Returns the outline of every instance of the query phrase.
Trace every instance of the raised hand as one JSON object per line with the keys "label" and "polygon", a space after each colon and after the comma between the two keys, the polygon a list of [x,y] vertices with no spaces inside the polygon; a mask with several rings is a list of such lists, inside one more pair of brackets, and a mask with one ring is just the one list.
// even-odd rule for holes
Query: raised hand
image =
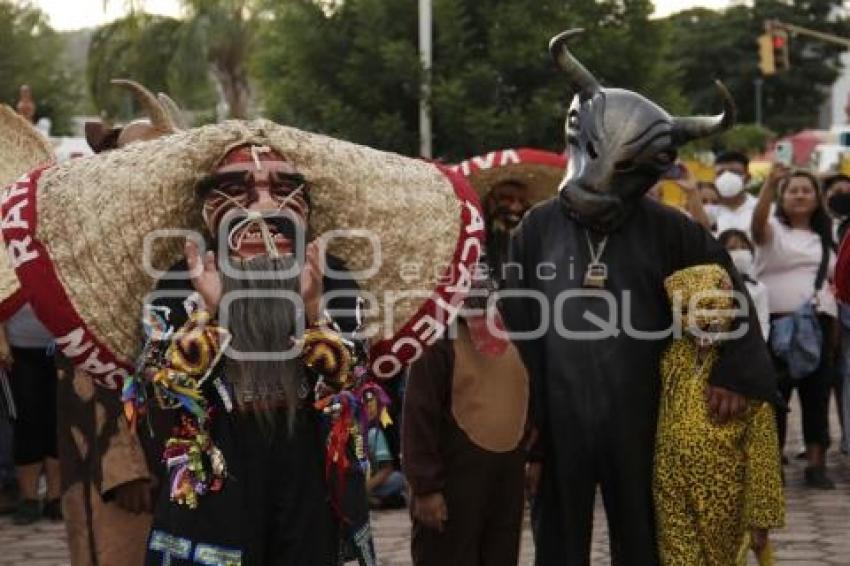
{"label": "raised hand", "polygon": [[683,177],[674,181],[682,190],[687,196],[698,192],[698,184],[696,178],[692,172],[685,167],[684,169],[685,173]]}
{"label": "raised hand", "polygon": [[216,266],[215,256],[212,251],[207,251],[202,258],[197,243],[191,239],[187,239],[185,244],[184,251],[191,276],[191,281],[194,288],[202,297],[209,313],[215,315],[223,293],[223,284],[221,275]]}
{"label": "raised hand", "polygon": [[771,169],[766,179],[765,186],[770,187],[775,189],[780,181],[791,173],[791,168],[779,162],[773,164]]}

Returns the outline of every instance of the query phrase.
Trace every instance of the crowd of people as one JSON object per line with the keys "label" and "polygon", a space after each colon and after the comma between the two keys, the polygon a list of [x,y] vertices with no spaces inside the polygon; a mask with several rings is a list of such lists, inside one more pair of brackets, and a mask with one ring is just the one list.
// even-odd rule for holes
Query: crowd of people
{"label": "crowd of people", "polygon": [[[774,351],[773,360],[779,376],[780,391],[787,405],[794,391],[798,393],[805,445],[797,456],[806,459],[805,484],[812,488],[833,489],[834,483],[825,473],[825,454],[831,443],[828,421],[830,399],[834,398],[841,425],[840,450],[846,453],[848,446],[843,424],[848,401],[843,395],[845,381],[849,379],[845,360],[848,329],[841,316],[847,307],[837,302],[832,288],[837,249],[847,227],[850,177],[840,173],[831,173],[820,177],[802,168],[793,169],[783,163],[774,163],[768,176],[757,184],[751,182],[748,156],[738,152],[722,152],[715,159],[715,181],[696,186],[691,175],[677,183],[688,193],[700,192],[700,201],[689,200],[685,212],[703,223],[727,249],[738,270],[745,279],[767,342],[772,345],[771,329],[778,320],[787,319],[802,308],[813,306],[819,329],[819,364],[806,370],[792,368]],[[780,445],[784,447],[787,427],[787,413],[780,411],[777,417]]]}
{"label": "crowd of people", "polygon": [[[850,176],[821,177],[777,163],[760,185],[751,179],[747,155],[723,151],[714,158],[715,180],[699,183],[676,158],[679,145],[729,128],[735,105],[721,84],[724,113],[714,117],[673,117],[637,93],[602,87],[566,48],[575,31],[554,37],[549,49],[577,92],[567,118],[566,176],[541,191],[528,172],[506,157],[501,175],[469,182],[441,167],[262,122],[229,123],[181,133],[168,107],[134,83],[123,82],[139,96],[152,118],[110,130],[92,127],[92,165],[19,180],[17,188],[46,199],[73,190],[91,205],[123,167],[137,203],[112,209],[115,225],[183,229],[200,222],[206,246],[189,237],[180,252],[160,251],[167,264],[143,304],[141,345],[103,333],[99,346],[132,351],[135,367],[117,392],[106,387],[81,348],[50,329],[43,295],[34,292],[3,321],[0,348],[0,509],[18,525],[65,520],[73,564],[377,564],[369,512],[408,507],[412,521],[411,552],[414,565],[517,565],[523,513],[530,506],[537,564],[588,563],[596,492],[604,497],[614,564],[734,564],[752,548],[763,565],[771,563],[770,531],[784,525],[783,483],[800,481],[810,489],[835,489],[827,470],[830,400],[835,399],[843,424],[850,415],[850,308],[838,302],[832,289],[838,246],[850,221]],[[363,293],[382,290],[360,277],[360,248],[320,247],[314,226],[327,228],[341,217],[369,223],[390,251],[403,239],[393,221],[425,230],[429,249],[407,249],[390,263],[447,251],[467,295],[439,322],[434,302],[419,306],[416,322],[385,316],[396,333],[446,321],[445,328],[376,350],[363,337]],[[668,172],[688,198],[681,210],[658,202],[657,180]],[[611,296],[631,308],[613,333],[600,335],[598,321],[607,319]],[[381,381],[376,360],[406,348],[417,351]],[[787,421],[800,415],[805,446],[786,448]],[[785,454],[807,459],[803,478],[784,477]],[[133,216],[133,207],[143,202],[157,212],[145,220]],[[109,315],[122,324],[139,317],[116,306]],[[399,180],[417,187],[417,200],[403,200]],[[128,264],[140,261],[127,246],[111,253]],[[565,156],[554,156],[549,166],[560,179]],[[273,299],[272,292],[299,296],[299,305]],[[256,359],[242,354],[291,352],[296,355]],[[663,333],[677,322],[683,331],[671,338]],[[102,180],[105,186],[83,186],[78,179]],[[425,210],[434,226],[418,225]],[[39,209],[49,221],[51,200]],[[842,427],[841,450],[850,449]]]}

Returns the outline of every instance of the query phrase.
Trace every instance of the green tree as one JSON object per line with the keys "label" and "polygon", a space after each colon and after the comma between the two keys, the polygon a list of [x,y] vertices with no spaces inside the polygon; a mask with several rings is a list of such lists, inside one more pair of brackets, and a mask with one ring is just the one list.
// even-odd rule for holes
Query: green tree
{"label": "green tree", "polygon": [[[648,19],[653,6],[649,0],[577,0],[567,3],[540,2],[536,0],[434,0],[434,52],[432,104],[435,154],[451,161],[501,147],[528,145],[559,150],[563,148],[563,121],[571,95],[566,79],[551,63],[546,46],[550,37],[566,28],[582,26],[589,31],[575,43],[575,52],[604,83],[641,91],[676,109],[683,105],[657,52],[664,50],[666,29]],[[269,18],[263,18],[255,71],[263,92],[266,112],[275,120],[378,147],[410,154],[417,153],[419,92],[423,76],[417,53],[417,12],[413,0],[348,0],[336,4],[311,0],[268,2]]]}
{"label": "green tree", "polygon": [[87,80],[91,97],[97,108],[108,116],[126,120],[137,114],[138,110],[132,97],[111,85],[110,81],[115,78],[129,78],[139,82],[155,92],[159,91],[168,92],[182,101],[184,105],[193,107],[197,100],[185,100],[181,96],[199,89],[175,88],[171,81],[175,74],[169,72],[177,45],[175,37],[182,24],[178,20],[139,13],[129,16],[97,29],[92,37],[88,53]]}
{"label": "green tree", "polygon": [[777,138],[776,134],[764,126],[748,123],[739,123],[727,131],[717,136],[701,139],[688,144],[679,154],[686,156],[707,151],[735,151],[750,155],[762,154],[768,149],[768,145]]}
{"label": "green tree", "polygon": [[416,45],[416,11],[411,3],[376,0],[347,1],[332,10],[310,0],[292,0],[271,6],[273,15],[260,30],[258,60],[255,68],[264,96],[265,114],[279,122],[354,140],[374,146],[409,152],[416,146],[417,100],[420,73]]}
{"label": "green tree", "polygon": [[[186,14],[170,43],[174,50],[174,57],[170,65],[172,82],[183,84],[187,75],[197,78],[199,73],[210,74],[213,78],[220,96],[227,105],[230,118],[247,118],[251,95],[251,88],[248,71],[250,55],[254,47],[254,31],[257,26],[260,2],[256,0],[180,0]],[[145,27],[152,22],[144,13],[145,0],[125,0],[124,4],[128,11],[127,20],[135,26]],[[207,65],[198,65],[202,60]]]}
{"label": "green tree", "polygon": [[47,117],[52,121],[52,132],[56,134],[69,134],[71,129],[71,113],[80,98],[80,88],[76,78],[66,70],[62,56],[63,44],[56,32],[49,26],[45,14],[27,2],[12,2],[8,0],[0,0],[0,89],[0,101],[14,107],[18,99],[19,85],[26,84],[31,86],[37,106],[36,118]]}
{"label": "green tree", "polygon": [[197,54],[206,60],[220,92],[227,104],[230,118],[247,118],[251,94],[248,71],[249,65],[249,56],[254,46],[254,31],[256,27],[256,2],[249,0],[183,0],[182,2],[188,13],[181,35],[181,53],[186,64],[197,66]]}
{"label": "green tree", "polygon": [[[756,0],[752,7],[736,6],[720,12],[703,9],[690,10],[671,16],[666,23],[671,43],[671,54],[684,95],[697,111],[711,110],[716,94],[708,79],[720,78],[732,91],[738,105],[740,121],[755,122],[755,79],[762,79],[758,66],[757,36],[764,32],[764,20],[774,19],[845,36],[850,35],[850,26],[846,20],[831,19],[830,15],[843,4],[840,0]],[[763,120],[766,126],[781,134],[817,125],[818,111],[840,71],[839,55],[844,48],[796,35],[790,39],[790,71],[763,78]]]}
{"label": "green tree", "polygon": [[182,108],[203,112],[213,111],[217,99],[207,66],[197,62],[206,60],[204,48],[193,36],[184,21],[160,16],[154,16],[135,10],[126,17],[97,29],[92,37],[88,53],[87,76],[90,95],[97,108],[114,118],[129,119],[138,112],[135,99],[110,84],[112,78],[132,78],[155,92],[166,92],[181,103]]}

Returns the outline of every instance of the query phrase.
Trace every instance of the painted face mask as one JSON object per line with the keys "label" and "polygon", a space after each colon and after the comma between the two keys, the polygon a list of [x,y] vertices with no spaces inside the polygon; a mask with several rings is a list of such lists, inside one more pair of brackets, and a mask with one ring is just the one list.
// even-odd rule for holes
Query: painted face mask
{"label": "painted face mask", "polygon": [[744,189],[744,180],[739,174],[729,171],[724,171],[715,179],[715,185],[721,197],[726,198],[731,198],[740,194]]}
{"label": "painted face mask", "polygon": [[673,311],[674,317],[678,318],[684,330],[693,337],[699,346],[707,346],[716,342],[731,328],[734,304],[731,281],[725,270],[717,264],[705,264],[682,269],[669,276],[664,283]]}
{"label": "painted face mask", "polygon": [[203,203],[202,214],[209,230],[217,238],[226,238],[230,253],[246,258],[262,254],[273,256],[292,252],[297,237],[306,232],[310,206],[307,182],[280,154],[265,146],[244,145],[229,151],[216,171],[199,184],[198,191]]}

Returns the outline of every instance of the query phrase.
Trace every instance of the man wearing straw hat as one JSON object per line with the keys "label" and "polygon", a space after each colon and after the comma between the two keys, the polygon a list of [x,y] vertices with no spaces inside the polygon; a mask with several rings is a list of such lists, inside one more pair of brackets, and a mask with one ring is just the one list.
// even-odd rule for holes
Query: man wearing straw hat
{"label": "man wearing straw hat", "polygon": [[[3,234],[14,275],[26,289],[35,311],[56,338],[57,348],[105,388],[125,387],[125,412],[143,439],[151,428],[161,443],[159,469],[166,468],[148,546],[148,563],[337,564],[345,555],[343,541],[362,562],[373,564],[364,487],[369,457],[362,437],[361,386],[370,376],[391,377],[438,339],[468,288],[468,273],[480,255],[483,229],[480,211],[469,184],[438,166],[260,120],[218,123],[29,172],[5,192]],[[370,343],[367,357],[361,341],[341,332],[356,325],[355,293],[367,298],[365,317]],[[413,221],[428,219],[417,232],[409,229]],[[420,268],[415,275],[404,269],[413,261]],[[143,329],[138,323],[141,306],[146,305]],[[206,254],[203,244],[213,244],[218,253]],[[286,356],[256,358],[264,352]],[[304,318],[310,327],[295,331]]]}
{"label": "man wearing straw hat", "polygon": [[721,423],[742,413],[747,398],[776,401],[776,383],[751,300],[728,255],[706,230],[679,213],[643,196],[675,162],[678,147],[690,140],[723,131],[734,122],[735,106],[728,91],[720,85],[725,111],[714,117],[674,117],[636,92],[603,87],[567,49],[566,42],[582,30],[570,30],[551,40],[550,53],[576,90],[566,123],[569,164],[557,196],[532,209],[513,233],[511,257],[523,267],[523,273],[511,276],[506,287],[521,300],[505,297],[508,327],[528,338],[517,342],[532,378],[531,412],[539,432],[542,463],[534,509],[536,565],[589,564],[595,495],[600,488],[608,521],[613,565],[649,566],[659,563],[651,489],[652,468],[660,385],[659,367],[662,350],[677,330],[663,287],[664,278],[678,269],[704,263],[719,263],[731,275],[739,302],[735,328],[722,343],[705,397],[712,418]]}
{"label": "man wearing straw hat", "polygon": [[519,223],[531,206],[556,194],[566,161],[563,155],[530,148],[500,150],[467,159],[452,168],[466,177],[477,191],[481,200],[486,222],[486,249],[487,263],[492,278],[500,284],[505,278],[507,270],[511,268],[508,262],[508,246],[511,232]]}

